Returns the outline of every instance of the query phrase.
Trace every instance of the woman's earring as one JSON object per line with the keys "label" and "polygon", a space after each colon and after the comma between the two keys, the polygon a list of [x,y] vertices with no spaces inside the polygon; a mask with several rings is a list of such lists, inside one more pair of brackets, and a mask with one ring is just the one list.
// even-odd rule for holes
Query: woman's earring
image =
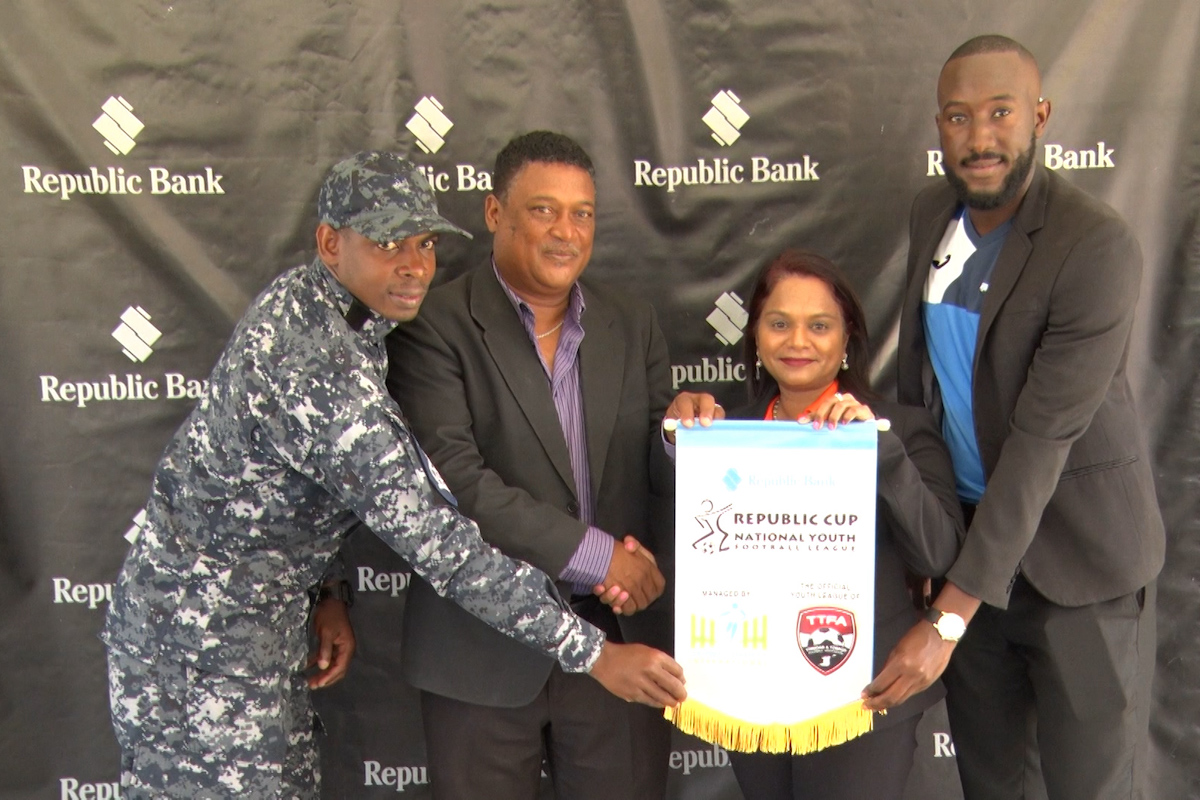
{"label": "woman's earring", "polygon": [[760,358],[756,353],[755,370],[755,374],[756,378],[761,377],[762,363]]}
{"label": "woman's earring", "polygon": [[848,370],[849,367],[848,362],[848,354],[844,354],[840,367],[841,370],[844,371]]}

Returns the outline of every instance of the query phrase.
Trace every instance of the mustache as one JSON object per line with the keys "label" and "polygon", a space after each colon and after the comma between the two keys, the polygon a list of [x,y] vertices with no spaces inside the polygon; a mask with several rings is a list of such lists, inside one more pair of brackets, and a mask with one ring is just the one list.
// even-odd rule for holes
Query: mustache
{"label": "mustache", "polygon": [[1005,164],[1009,160],[1001,154],[989,151],[983,152],[972,152],[960,162],[964,167],[982,160],[998,160]]}
{"label": "mustache", "polygon": [[580,247],[564,243],[543,247],[542,252],[548,255],[577,257],[581,254]]}

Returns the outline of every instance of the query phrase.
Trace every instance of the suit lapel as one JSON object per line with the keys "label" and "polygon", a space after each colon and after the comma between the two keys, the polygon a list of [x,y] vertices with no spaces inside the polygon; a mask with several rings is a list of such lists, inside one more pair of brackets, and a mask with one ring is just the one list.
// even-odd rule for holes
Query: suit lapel
{"label": "suit lapel", "polygon": [[1032,252],[1032,244],[1029,234],[1041,228],[1044,220],[1049,184],[1048,171],[1039,164],[1035,169],[1034,179],[1013,221],[1013,227],[1007,237],[991,274],[988,289],[982,305],[973,363],[977,364],[987,335],[1000,309],[1015,286]]}
{"label": "suit lapel", "polygon": [[613,309],[584,286],[585,311],[582,320],[585,333],[579,353],[591,489],[594,498],[599,498],[599,489],[622,392],[625,343],[616,326]]}
{"label": "suit lapel", "polygon": [[[516,311],[500,285],[491,266],[477,271],[472,280],[470,301],[472,317],[483,330],[483,340],[499,374],[511,392],[512,398],[534,432],[548,458],[570,491],[575,494],[575,484],[568,451],[543,366]],[[496,412],[502,414],[505,398],[496,398]]]}

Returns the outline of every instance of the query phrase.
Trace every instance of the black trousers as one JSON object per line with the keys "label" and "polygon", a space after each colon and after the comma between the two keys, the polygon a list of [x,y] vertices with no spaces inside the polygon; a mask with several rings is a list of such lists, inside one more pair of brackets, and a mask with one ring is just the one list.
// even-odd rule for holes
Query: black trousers
{"label": "black trousers", "polygon": [[1025,797],[1026,753],[1033,733],[1048,797],[1054,800],[1141,800],[1148,745],[1148,715],[1156,645],[1154,585],[1113,600],[1077,608],[1062,607],[1048,601],[1019,576],[1006,611],[982,605],[956,649],[943,679],[948,692],[947,705],[965,800],[1021,800]]}
{"label": "black trousers", "polygon": [[843,744],[803,756],[780,754],[730,752],[730,762],[745,800],[901,800],[914,759],[917,727],[922,715],[918,714],[884,729],[871,732]]}
{"label": "black trousers", "polygon": [[597,681],[586,675],[565,674],[556,665],[543,689],[531,703],[514,709],[473,705],[422,691],[422,709],[433,800],[537,800],[544,757],[557,797],[569,800],[652,800],[665,797],[671,732],[660,710],[623,701],[607,692]]}

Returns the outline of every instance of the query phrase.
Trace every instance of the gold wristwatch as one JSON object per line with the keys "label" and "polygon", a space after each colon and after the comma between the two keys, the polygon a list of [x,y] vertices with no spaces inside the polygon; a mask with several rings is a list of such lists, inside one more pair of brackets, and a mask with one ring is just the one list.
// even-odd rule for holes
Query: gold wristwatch
{"label": "gold wristwatch", "polygon": [[930,608],[924,613],[923,618],[932,624],[939,635],[943,640],[953,642],[959,641],[966,631],[966,623],[960,615],[935,608]]}

